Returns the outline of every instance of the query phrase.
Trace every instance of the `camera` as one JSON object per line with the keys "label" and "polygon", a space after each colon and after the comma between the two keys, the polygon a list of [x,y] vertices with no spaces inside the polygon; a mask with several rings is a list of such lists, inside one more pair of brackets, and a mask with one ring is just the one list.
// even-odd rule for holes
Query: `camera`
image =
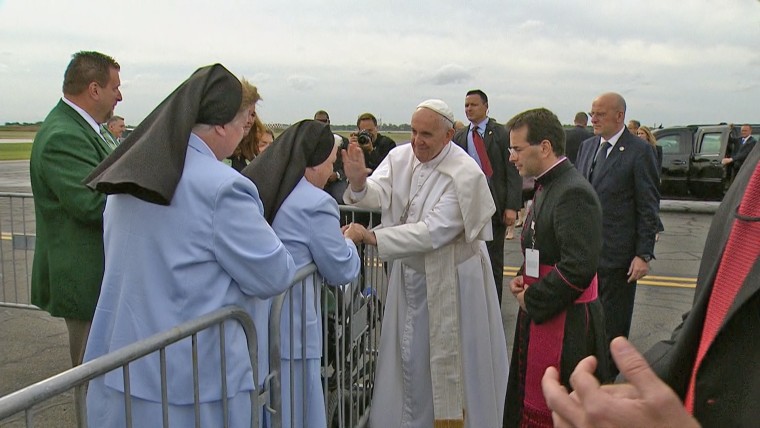
{"label": "camera", "polygon": [[365,130],[362,130],[356,134],[357,140],[358,140],[358,144],[362,146],[369,145],[372,143],[372,135],[369,131]]}
{"label": "camera", "polygon": [[349,149],[349,141],[347,138],[343,137],[339,149],[339,153],[343,151],[344,150],[348,151]]}

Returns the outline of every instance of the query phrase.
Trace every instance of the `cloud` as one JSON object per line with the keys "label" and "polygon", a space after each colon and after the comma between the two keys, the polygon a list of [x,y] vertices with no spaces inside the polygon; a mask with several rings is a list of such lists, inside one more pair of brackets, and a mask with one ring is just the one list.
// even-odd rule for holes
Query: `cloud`
{"label": "cloud", "polygon": [[467,83],[473,80],[474,77],[471,72],[462,66],[455,64],[445,64],[428,76],[423,78],[423,80],[439,86],[452,84]]}
{"label": "cloud", "polygon": [[299,91],[308,91],[314,88],[318,80],[314,77],[305,75],[290,75],[287,79],[289,86]]}
{"label": "cloud", "polygon": [[[671,124],[701,122],[727,117],[734,121],[753,121],[753,106],[760,97],[759,58],[756,46],[760,31],[757,21],[759,2],[743,0],[682,0],[676,3],[659,0],[624,0],[590,5],[578,0],[549,0],[538,2],[484,2],[477,7],[462,7],[462,1],[440,0],[432,7],[427,3],[391,1],[392,7],[358,7],[350,0],[333,0],[327,4],[305,0],[286,2],[246,2],[238,0],[168,0],[160,2],[139,1],[119,10],[117,29],[108,25],[65,25],[81,19],[82,11],[102,8],[95,0],[0,0],[0,95],[0,121],[40,121],[60,96],[61,78],[72,52],[95,49],[113,56],[120,62],[124,101],[116,109],[132,123],[139,120],[198,67],[218,62],[257,85],[265,99],[260,106],[268,121],[287,122],[309,117],[318,109],[326,108],[336,124],[353,123],[360,112],[371,111],[391,123],[407,123],[414,106],[425,98],[439,98],[460,109],[465,91],[478,87],[489,93],[490,114],[501,122],[526,109],[544,105],[569,122],[576,111],[587,110],[593,97],[606,90],[620,91],[627,99],[631,116],[646,122]],[[225,20],[209,21],[208,16],[224,16]]]}

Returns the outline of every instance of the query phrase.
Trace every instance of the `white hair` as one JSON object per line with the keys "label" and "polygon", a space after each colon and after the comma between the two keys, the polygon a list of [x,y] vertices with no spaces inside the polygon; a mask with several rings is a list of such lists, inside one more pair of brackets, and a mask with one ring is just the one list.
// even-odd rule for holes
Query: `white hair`
{"label": "white hair", "polygon": [[453,129],[453,123],[446,117],[440,114],[438,114],[440,124],[444,131],[449,131],[447,130]]}

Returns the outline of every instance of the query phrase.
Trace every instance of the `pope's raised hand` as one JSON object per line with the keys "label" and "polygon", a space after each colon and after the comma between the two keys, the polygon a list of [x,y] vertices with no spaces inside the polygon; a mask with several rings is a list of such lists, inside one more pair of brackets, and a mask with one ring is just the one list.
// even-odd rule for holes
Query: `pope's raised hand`
{"label": "pope's raised hand", "polygon": [[368,174],[368,169],[366,168],[363,150],[359,146],[357,143],[353,142],[349,144],[348,150],[342,150],[343,168],[352,190],[355,192],[359,192],[363,190],[365,185]]}

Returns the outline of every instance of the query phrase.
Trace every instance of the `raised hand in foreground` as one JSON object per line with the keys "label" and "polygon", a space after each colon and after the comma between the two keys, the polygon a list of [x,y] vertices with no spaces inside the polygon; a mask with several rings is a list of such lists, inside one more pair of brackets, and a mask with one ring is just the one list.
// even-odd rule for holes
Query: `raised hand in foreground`
{"label": "raised hand in foreground", "polygon": [[577,365],[570,378],[570,383],[574,391],[568,395],[567,389],[559,383],[559,372],[553,367],[549,367],[542,378],[542,389],[548,405],[552,410],[555,427],[678,427],[689,428],[701,426],[684,407],[682,402],[673,390],[656,376],[643,357],[632,344],[621,336],[612,341],[610,347],[613,358],[622,375],[630,382],[626,384],[600,385],[594,374],[597,363],[595,357],[587,357]]}

